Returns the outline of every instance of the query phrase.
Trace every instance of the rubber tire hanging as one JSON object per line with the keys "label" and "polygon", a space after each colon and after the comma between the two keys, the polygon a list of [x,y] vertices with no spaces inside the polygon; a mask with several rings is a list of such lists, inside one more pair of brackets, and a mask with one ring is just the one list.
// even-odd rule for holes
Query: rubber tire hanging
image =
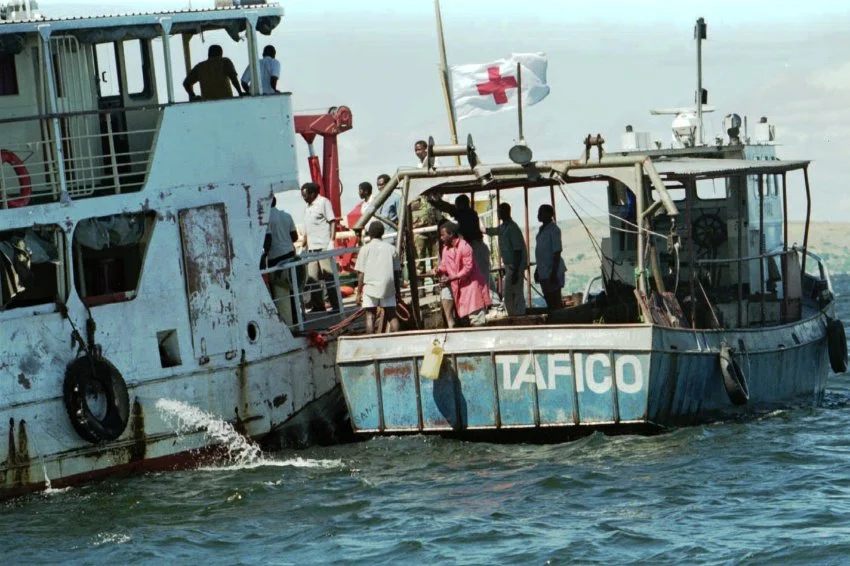
{"label": "rubber tire hanging", "polygon": [[843,373],[847,371],[848,365],[847,359],[848,351],[845,329],[843,323],[837,319],[833,319],[828,322],[827,327],[827,337],[829,358],[832,369],[835,373]]}
{"label": "rubber tire hanging", "polygon": [[749,392],[746,377],[743,371],[733,357],[734,350],[727,345],[723,345],[720,350],[719,357],[720,366],[724,387],[729,398],[733,405],[738,406],[746,404],[749,399]]}
{"label": "rubber tire hanging", "polygon": [[[129,420],[129,396],[126,384],[118,369],[105,358],[85,355],[68,364],[66,369],[63,390],[65,405],[74,429],[84,439],[93,443],[117,439],[125,430]],[[88,404],[87,396],[93,393],[102,393],[106,396],[106,411],[102,418],[96,418]]]}

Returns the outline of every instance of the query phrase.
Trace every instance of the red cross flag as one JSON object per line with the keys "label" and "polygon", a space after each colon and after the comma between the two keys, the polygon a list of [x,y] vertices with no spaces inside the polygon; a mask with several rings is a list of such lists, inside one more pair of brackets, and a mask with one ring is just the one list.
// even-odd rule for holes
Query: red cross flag
{"label": "red cross flag", "polygon": [[550,90],[546,80],[547,60],[545,53],[511,54],[511,57],[486,64],[470,64],[451,67],[451,84],[457,120],[516,108],[518,83],[517,78],[517,63],[521,64],[522,100],[524,106],[530,106],[539,102],[548,95]]}

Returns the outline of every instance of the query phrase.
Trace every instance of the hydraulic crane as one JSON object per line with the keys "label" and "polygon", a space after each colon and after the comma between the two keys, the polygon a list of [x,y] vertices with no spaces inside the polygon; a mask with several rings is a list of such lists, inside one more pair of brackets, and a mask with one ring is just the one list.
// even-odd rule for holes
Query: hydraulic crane
{"label": "hydraulic crane", "polygon": [[[307,142],[309,154],[308,163],[312,181],[320,186],[321,194],[330,200],[335,216],[341,219],[341,197],[342,187],[339,174],[339,155],[337,139],[338,135],[352,128],[352,113],[347,106],[331,107],[325,114],[296,115],[294,119],[296,133],[300,134]],[[321,136],[323,143],[323,159],[320,167],[319,161],[314,149],[313,142],[317,136]]]}

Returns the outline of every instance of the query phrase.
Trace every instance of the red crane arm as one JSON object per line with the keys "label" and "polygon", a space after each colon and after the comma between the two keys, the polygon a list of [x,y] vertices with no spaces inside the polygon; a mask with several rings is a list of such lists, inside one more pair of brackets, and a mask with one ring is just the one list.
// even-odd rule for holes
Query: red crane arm
{"label": "red crane arm", "polygon": [[[342,133],[351,129],[353,125],[352,114],[349,108],[344,106],[330,108],[325,114],[299,115],[294,116],[295,131],[303,137],[308,144],[309,152],[308,162],[312,180],[320,186],[321,194],[330,200],[335,216],[341,218],[341,186],[339,174],[339,157],[337,136]],[[321,168],[313,148],[313,142],[318,135],[323,139],[323,160]]]}

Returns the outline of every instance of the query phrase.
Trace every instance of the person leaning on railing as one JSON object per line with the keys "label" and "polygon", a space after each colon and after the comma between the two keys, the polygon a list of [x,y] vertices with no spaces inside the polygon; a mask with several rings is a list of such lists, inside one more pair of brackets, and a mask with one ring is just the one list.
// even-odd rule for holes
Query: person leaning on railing
{"label": "person leaning on railing", "polygon": [[[315,252],[333,249],[337,220],[330,202],[327,198],[320,195],[320,188],[318,184],[311,182],[303,184],[301,189],[302,197],[307,205],[304,216],[304,225],[305,237],[304,246],[308,251]],[[313,287],[310,300],[311,312],[322,312],[326,311],[321,284],[324,283],[333,312],[339,312],[340,307],[334,284],[334,277],[331,264],[334,259],[329,256],[308,264],[307,272],[307,283]]]}
{"label": "person leaning on railing", "polygon": [[[296,258],[294,242],[298,240],[298,233],[291,215],[285,211],[276,208],[277,200],[273,197],[271,207],[267,232],[264,243],[264,255],[267,269]],[[293,323],[293,314],[296,306],[292,292],[293,287],[289,269],[283,269],[272,273],[269,277],[270,290],[278,312],[279,319],[289,325]],[[303,281],[303,277],[300,272],[304,270],[301,266],[296,269],[299,282]]]}
{"label": "person leaning on railing", "polygon": [[[224,99],[233,97],[232,85],[238,95],[243,96],[234,64],[229,58],[223,56],[223,50],[220,45],[213,44],[208,48],[208,59],[199,63],[192,68],[183,83],[184,88],[188,94],[190,101],[201,100],[213,100]],[[195,83],[200,83],[201,95],[197,96],[194,91]]]}

